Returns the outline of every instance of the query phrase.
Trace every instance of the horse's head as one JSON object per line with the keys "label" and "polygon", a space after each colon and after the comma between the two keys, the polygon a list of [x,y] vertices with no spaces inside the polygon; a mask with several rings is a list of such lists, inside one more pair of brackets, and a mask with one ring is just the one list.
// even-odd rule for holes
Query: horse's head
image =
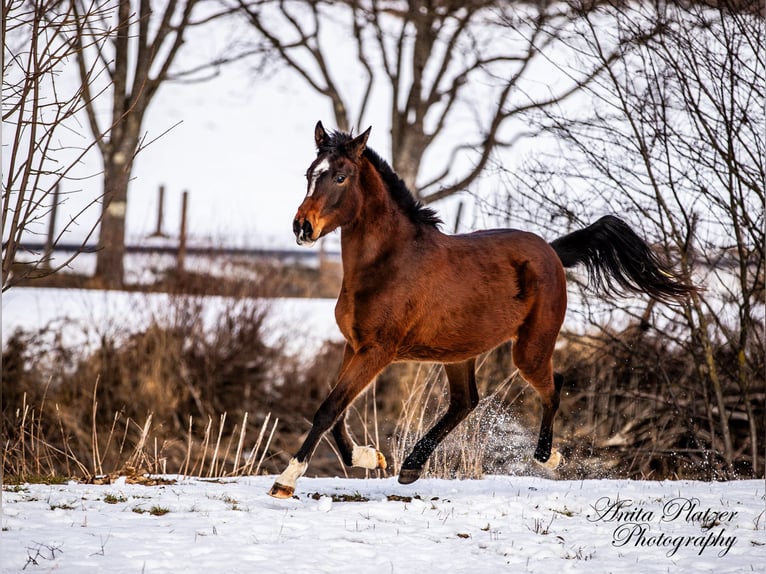
{"label": "horse's head", "polygon": [[297,211],[293,224],[293,229],[298,245],[310,245],[326,234],[350,222],[358,215],[362,199],[359,184],[360,164],[371,128],[355,138],[339,132],[327,134],[319,121],[315,128],[315,141],[318,151],[317,156],[307,171],[307,191],[306,196]]}

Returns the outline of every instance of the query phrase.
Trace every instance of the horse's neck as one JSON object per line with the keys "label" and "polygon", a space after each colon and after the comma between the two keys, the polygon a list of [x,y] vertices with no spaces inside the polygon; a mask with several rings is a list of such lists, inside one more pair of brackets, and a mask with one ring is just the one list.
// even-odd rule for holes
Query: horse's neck
{"label": "horse's neck", "polygon": [[370,265],[377,265],[382,256],[401,250],[401,244],[411,241],[416,231],[416,225],[403,212],[391,196],[382,179],[372,165],[366,162],[360,183],[363,189],[363,203],[359,215],[352,224],[341,229],[341,251],[344,270],[346,274]]}

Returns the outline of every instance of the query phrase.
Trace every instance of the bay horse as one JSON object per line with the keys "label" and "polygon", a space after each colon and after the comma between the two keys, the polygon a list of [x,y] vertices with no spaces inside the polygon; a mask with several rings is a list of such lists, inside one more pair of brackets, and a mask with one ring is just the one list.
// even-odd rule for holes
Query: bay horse
{"label": "bay horse", "polygon": [[622,221],[612,215],[549,243],[533,233],[510,229],[495,229],[459,235],[442,234],[436,213],[418,202],[388,164],[366,145],[371,128],[357,137],[341,132],[327,132],[319,121],[314,136],[318,154],[307,170],[307,193],[294,218],[293,229],[298,245],[309,245],[339,227],[343,276],[334,316],[346,343],[337,383],[317,411],[307,437],[282,474],[278,476],[269,494],[278,498],[290,498],[323,434],[331,430],[345,465],[371,469],[386,468],[386,459],[375,447],[355,445],[346,426],[346,410],[387,364],[402,361],[426,361],[444,364],[450,393],[449,406],[441,418],[416,444],[401,466],[398,482],[406,484],[416,481],[431,454],[446,435],[474,409],[479,401],[475,377],[475,357],[511,340],[513,360],[522,377],[536,390],[542,402],[542,420],[534,459],[554,467],[560,457],[552,448],[553,426],[563,380],[553,369],[552,354],[565,315],[567,296],[564,268],[584,263],[595,286],[642,292],[661,301],[681,300],[693,290],[660,262],[646,243]]}

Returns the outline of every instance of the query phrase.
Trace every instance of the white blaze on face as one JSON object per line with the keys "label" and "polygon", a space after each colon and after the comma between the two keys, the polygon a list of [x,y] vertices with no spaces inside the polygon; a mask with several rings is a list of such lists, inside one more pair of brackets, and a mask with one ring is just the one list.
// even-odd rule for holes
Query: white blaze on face
{"label": "white blaze on face", "polygon": [[310,182],[308,191],[307,195],[308,197],[312,196],[315,190],[316,183],[319,177],[330,169],[330,164],[328,158],[324,158],[320,163],[316,165],[310,175]]}

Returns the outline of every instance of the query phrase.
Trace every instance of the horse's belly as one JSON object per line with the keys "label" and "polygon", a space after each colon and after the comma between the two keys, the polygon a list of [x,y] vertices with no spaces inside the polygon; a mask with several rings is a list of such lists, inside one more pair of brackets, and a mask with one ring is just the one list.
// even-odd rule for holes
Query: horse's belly
{"label": "horse's belly", "polygon": [[486,310],[482,313],[470,314],[464,317],[449,316],[432,324],[416,325],[405,338],[397,351],[397,361],[413,360],[443,362],[459,362],[488,351],[509,340],[514,338],[526,314],[525,309],[511,309],[507,307],[501,310]]}

